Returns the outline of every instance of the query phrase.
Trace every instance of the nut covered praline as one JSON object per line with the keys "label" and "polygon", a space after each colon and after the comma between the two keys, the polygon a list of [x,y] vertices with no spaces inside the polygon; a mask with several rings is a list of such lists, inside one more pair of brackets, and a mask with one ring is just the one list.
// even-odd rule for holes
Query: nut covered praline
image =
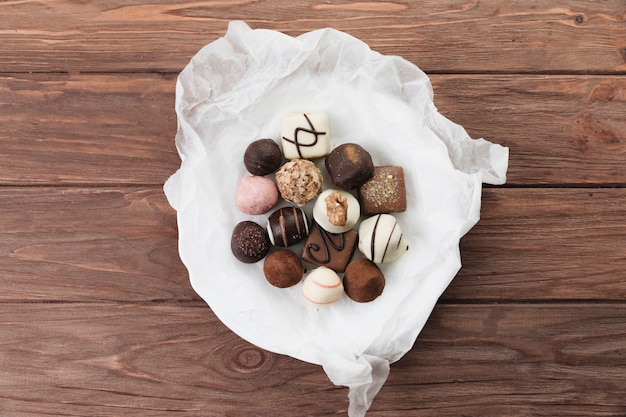
{"label": "nut covered praline", "polygon": [[281,195],[286,201],[291,202],[299,206],[303,206],[316,197],[322,191],[323,179],[321,171],[317,168],[313,162],[305,159],[294,159],[282,166],[276,173],[276,183]]}

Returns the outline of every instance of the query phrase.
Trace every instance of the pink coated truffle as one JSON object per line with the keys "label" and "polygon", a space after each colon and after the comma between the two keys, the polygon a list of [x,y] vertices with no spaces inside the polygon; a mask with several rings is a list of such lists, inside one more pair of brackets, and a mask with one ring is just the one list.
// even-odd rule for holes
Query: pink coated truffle
{"label": "pink coated truffle", "polygon": [[241,212],[251,215],[257,215],[266,213],[277,204],[279,195],[278,190],[274,182],[270,178],[259,176],[248,176],[241,179],[236,190],[236,205]]}

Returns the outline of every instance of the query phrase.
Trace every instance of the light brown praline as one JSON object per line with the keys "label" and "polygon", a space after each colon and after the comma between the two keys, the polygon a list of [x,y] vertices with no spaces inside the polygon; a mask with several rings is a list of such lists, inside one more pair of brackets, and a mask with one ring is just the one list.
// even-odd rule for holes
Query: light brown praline
{"label": "light brown praline", "polygon": [[264,274],[268,282],[272,285],[279,288],[286,288],[294,285],[301,281],[303,274],[303,268],[299,257],[294,253],[288,250],[278,250],[269,254],[265,259],[263,267]]}
{"label": "light brown praline", "polygon": [[385,284],[385,279],[383,274],[377,265],[369,260],[364,258],[359,258],[349,263],[345,271],[343,284],[345,293],[354,301],[363,303],[372,301],[382,294]]}

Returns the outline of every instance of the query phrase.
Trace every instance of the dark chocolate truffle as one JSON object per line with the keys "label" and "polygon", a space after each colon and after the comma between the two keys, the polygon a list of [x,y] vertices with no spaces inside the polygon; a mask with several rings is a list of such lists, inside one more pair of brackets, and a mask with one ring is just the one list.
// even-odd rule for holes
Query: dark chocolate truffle
{"label": "dark chocolate truffle", "polygon": [[359,187],[358,194],[361,205],[361,210],[363,214],[368,215],[397,212],[401,212],[405,211],[407,206],[405,181],[403,168],[399,166],[382,166],[375,167],[373,176]]}
{"label": "dark chocolate truffle", "polygon": [[250,144],[245,151],[244,156],[244,164],[246,168],[251,174],[259,176],[264,176],[275,172],[281,165],[283,158],[279,145],[273,139],[259,139]]}
{"label": "dark chocolate truffle", "polygon": [[358,144],[351,143],[347,143],[339,146],[332,151],[325,159],[325,164],[333,184],[340,189],[347,190],[355,189],[371,177],[374,171],[374,165],[370,154]]}
{"label": "dark chocolate truffle", "polygon": [[231,249],[234,256],[243,263],[254,263],[259,261],[265,257],[269,251],[270,243],[265,229],[260,225],[252,221],[242,221],[236,225],[233,231],[231,239]]}
{"label": "dark chocolate truffle", "polygon": [[267,224],[267,229],[271,243],[277,246],[286,247],[293,245],[301,241],[307,237],[309,232],[308,224],[306,216],[303,210],[297,207],[284,207],[275,211],[268,217]]}
{"label": "dark chocolate truffle", "polygon": [[385,284],[385,278],[378,266],[367,259],[363,258],[359,258],[351,262],[347,265],[343,280],[344,290],[350,299],[359,302],[368,302],[372,301],[382,294]]}
{"label": "dark chocolate truffle", "polygon": [[303,268],[299,257],[294,253],[288,250],[280,250],[272,252],[265,258],[263,268],[264,274],[268,282],[272,285],[279,288],[286,288],[294,285],[301,281],[303,274]]}
{"label": "dark chocolate truffle", "polygon": [[302,251],[302,259],[313,264],[320,266],[325,266],[337,272],[344,272],[356,249],[356,244],[358,239],[358,235],[356,231],[352,229],[343,233],[336,234],[328,232],[319,226],[314,221]]}

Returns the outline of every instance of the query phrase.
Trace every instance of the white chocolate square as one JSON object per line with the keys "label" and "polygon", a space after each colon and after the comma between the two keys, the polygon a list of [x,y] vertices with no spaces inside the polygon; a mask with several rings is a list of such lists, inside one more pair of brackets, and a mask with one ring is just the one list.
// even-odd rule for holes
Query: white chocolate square
{"label": "white chocolate square", "polygon": [[293,159],[297,158],[312,159],[322,157],[326,155],[330,152],[330,140],[328,115],[323,112],[313,111],[311,112],[294,112],[288,113],[282,118],[281,127],[281,141],[283,154],[286,159]]}

